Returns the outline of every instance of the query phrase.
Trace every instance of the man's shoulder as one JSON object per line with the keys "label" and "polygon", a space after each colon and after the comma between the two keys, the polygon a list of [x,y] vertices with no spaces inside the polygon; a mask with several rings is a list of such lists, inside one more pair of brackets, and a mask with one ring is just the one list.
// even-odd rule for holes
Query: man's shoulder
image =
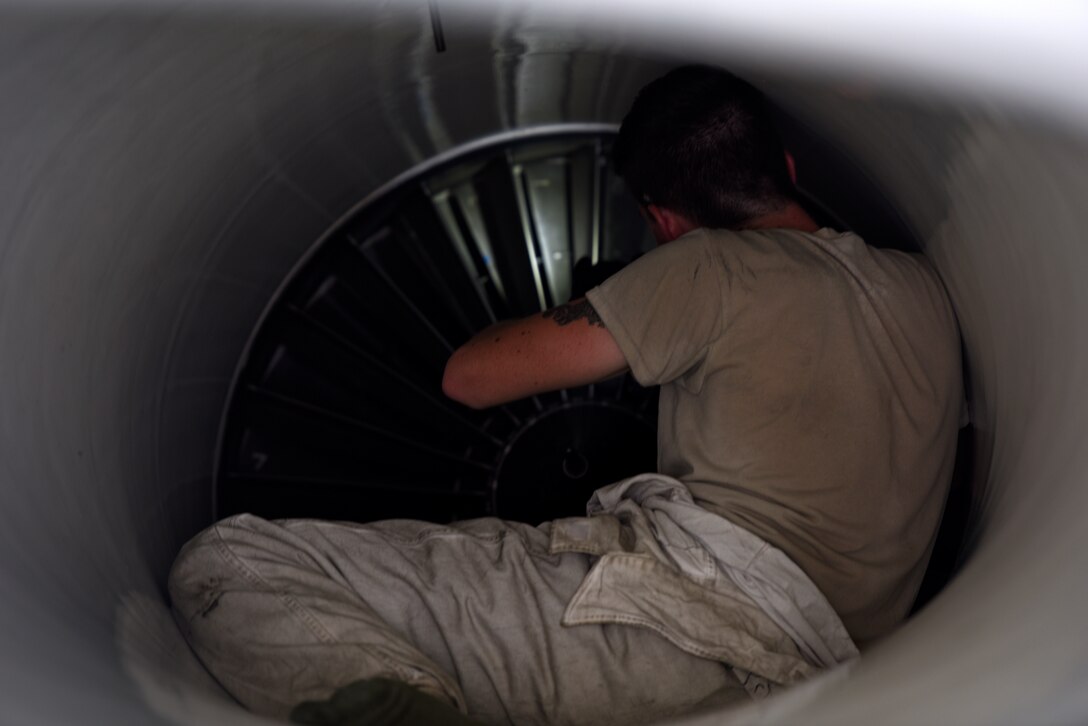
{"label": "man's shoulder", "polygon": [[708,228],[689,233],[692,237],[692,244],[715,245],[742,254],[747,251],[760,251],[788,249],[795,246],[816,243],[821,246],[828,243],[842,246],[867,247],[865,241],[853,231],[840,231],[825,227],[815,231],[809,231],[793,228],[765,228],[746,230],[712,229]]}
{"label": "man's shoulder", "polygon": [[785,228],[773,228],[753,230],[735,230],[712,228],[697,228],[648,252],[639,259],[637,267],[667,268],[697,266],[704,260],[727,269],[737,265],[760,267],[765,264],[778,267],[786,260],[790,268],[811,268],[815,271],[828,266],[849,268],[851,272],[864,278],[874,274],[879,275],[881,270],[895,274],[912,270],[927,278],[935,277],[934,268],[922,254],[872,246],[855,232],[824,228],[814,231]]}
{"label": "man's shoulder", "polygon": [[686,240],[688,256],[695,256],[694,248],[702,250],[723,269],[744,269],[762,277],[773,286],[776,275],[787,274],[794,283],[798,276],[841,280],[845,286],[858,285],[870,292],[880,290],[882,294],[924,296],[943,305],[946,294],[936,267],[921,253],[873,246],[852,230],[842,231],[826,227],[815,231],[784,228],[749,230],[701,230]]}
{"label": "man's shoulder", "polygon": [[863,239],[851,232],[840,232],[826,228],[813,232],[788,228],[766,228],[750,230],[705,229],[688,241],[689,250],[696,247],[720,260],[727,268],[737,264],[748,266],[761,267],[765,265],[780,267],[785,261],[787,267],[810,267],[831,255],[848,258],[863,254],[868,248]]}
{"label": "man's shoulder", "polygon": [[645,253],[621,271],[617,275],[663,274],[680,269],[699,265],[701,260],[711,258],[721,244],[721,240],[716,236],[715,231],[700,228],[689,232],[671,241],[661,244]]}
{"label": "man's shoulder", "polygon": [[[656,274],[665,274],[663,270],[671,270],[674,275],[686,270],[693,274],[696,269],[710,269],[727,276],[737,269],[756,271],[771,269],[820,267],[818,260],[828,257],[818,234],[794,229],[779,228],[752,230],[735,230],[715,228],[697,228],[643,255],[633,267],[657,270]],[[865,248],[865,243],[856,235],[850,234],[835,244]],[[843,249],[845,254],[854,254]],[[842,235],[832,231],[832,235]]]}

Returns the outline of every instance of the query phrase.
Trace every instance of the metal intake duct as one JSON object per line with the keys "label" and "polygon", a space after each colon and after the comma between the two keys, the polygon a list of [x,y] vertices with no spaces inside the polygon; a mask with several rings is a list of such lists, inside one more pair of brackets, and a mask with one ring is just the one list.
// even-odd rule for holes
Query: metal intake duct
{"label": "metal intake duct", "polygon": [[[909,11],[852,3],[830,8],[772,0],[747,6],[679,0],[655,7],[616,0],[490,3],[207,0],[184,3],[46,2],[0,3],[0,591],[0,723],[263,723],[234,704],[196,663],[171,622],[162,584],[177,547],[221,512],[244,506],[342,506],[361,469],[383,472],[381,506],[432,508],[436,517],[491,511],[521,518],[568,504],[504,496],[503,475],[521,478],[541,456],[572,483],[609,469],[591,457],[588,433],[641,424],[649,409],[625,388],[572,392],[510,410],[504,422],[452,411],[435,399],[431,374],[450,345],[492,316],[558,302],[574,289],[577,257],[599,262],[635,255],[643,241],[598,171],[609,135],[641,85],[678,61],[716,61],[751,79],[775,100],[812,203],[879,243],[922,248],[949,287],[963,331],[973,428],[967,545],[958,575],[930,604],[853,668],[830,674],[756,707],[692,717],[696,723],[1082,723],[1088,716],[1088,643],[1081,624],[1088,605],[1084,512],[1088,510],[1088,244],[1088,98],[1084,90],[1086,10],[1072,4],[1055,6],[1043,22],[1028,5],[912,3]],[[286,411],[310,419],[316,445],[352,441],[317,472],[293,431],[269,425]],[[365,297],[378,289],[392,303],[382,311]],[[382,322],[414,333],[399,341]],[[302,481],[315,497],[289,493]],[[578,429],[577,445],[555,442]]]}

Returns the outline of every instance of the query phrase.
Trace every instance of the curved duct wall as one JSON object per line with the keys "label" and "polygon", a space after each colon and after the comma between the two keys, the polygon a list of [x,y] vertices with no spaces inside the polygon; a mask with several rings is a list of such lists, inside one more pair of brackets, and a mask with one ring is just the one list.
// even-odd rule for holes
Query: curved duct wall
{"label": "curved duct wall", "polygon": [[[638,87],[680,57],[677,43],[653,43],[653,22],[670,20],[643,8],[627,36],[505,5],[483,14],[443,9],[446,53],[437,53],[426,3],[396,3],[397,7],[282,4],[269,16],[239,2],[232,8],[0,7],[0,476],[0,714],[11,723],[117,723],[256,722],[211,685],[172,628],[160,587],[179,543],[210,521],[216,434],[231,375],[261,310],[297,259],[350,207],[396,175],[462,143],[509,129],[564,122],[616,123]],[[1052,76],[1062,69],[1026,57],[1003,83],[993,74],[967,98],[961,76],[926,92],[855,71],[849,78],[805,58],[806,46],[707,43],[718,24],[690,26],[687,53],[729,64],[766,88],[811,133],[857,164],[887,196],[944,275],[961,319],[969,364],[977,454],[970,556],[958,577],[929,607],[850,672],[815,681],[765,705],[732,715],[737,722],[761,721],[970,723],[1081,722],[1088,712],[1088,643],[1080,633],[1088,595],[1083,559],[1088,449],[1081,446],[1088,417],[1088,289],[1085,285],[1088,174],[1082,52],[1069,51],[1068,86]],[[967,65],[1000,61],[998,44],[978,44],[974,27],[953,25],[936,39],[960,38],[974,50]],[[903,68],[913,62],[886,31],[887,45],[853,46],[854,58],[894,56]],[[1085,16],[1070,12],[1052,47],[1030,49],[1054,59]],[[738,40],[747,18],[720,24],[721,36]],[[790,6],[794,24],[821,20]]]}

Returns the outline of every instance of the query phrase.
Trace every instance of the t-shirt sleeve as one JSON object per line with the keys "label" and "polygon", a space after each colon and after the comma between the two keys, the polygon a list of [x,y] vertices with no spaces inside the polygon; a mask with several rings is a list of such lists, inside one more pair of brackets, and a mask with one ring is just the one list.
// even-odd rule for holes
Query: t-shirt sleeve
{"label": "t-shirt sleeve", "polygon": [[703,361],[708,347],[721,333],[723,316],[723,275],[719,274],[721,263],[705,233],[699,231],[661,246],[643,256],[587,293],[587,298],[616,341],[637,381],[644,386],[658,385],[679,378]]}

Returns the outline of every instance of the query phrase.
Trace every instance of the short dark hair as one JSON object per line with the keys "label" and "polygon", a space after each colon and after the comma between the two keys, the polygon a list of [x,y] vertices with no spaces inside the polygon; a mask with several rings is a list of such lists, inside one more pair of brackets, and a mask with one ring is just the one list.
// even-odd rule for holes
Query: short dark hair
{"label": "short dark hair", "polygon": [[775,210],[794,198],[794,190],[779,137],[763,94],[746,82],[723,69],[694,65],[677,68],[647,85],[638,94],[622,125],[612,148],[613,166],[642,203],[652,203],[679,213],[703,227],[734,228],[757,216]]}

